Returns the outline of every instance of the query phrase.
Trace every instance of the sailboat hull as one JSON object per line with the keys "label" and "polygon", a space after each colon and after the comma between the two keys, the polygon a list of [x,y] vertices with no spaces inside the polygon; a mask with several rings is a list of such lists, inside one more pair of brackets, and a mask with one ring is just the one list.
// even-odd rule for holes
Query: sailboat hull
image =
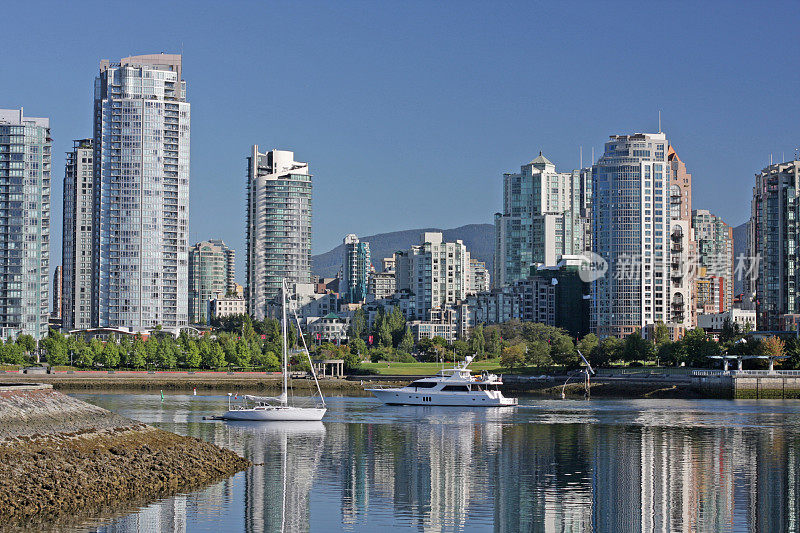
{"label": "sailboat hull", "polygon": [[221,418],[225,420],[248,421],[321,421],[326,412],[327,408],[306,408],[286,406],[262,406],[250,409],[232,409],[226,412]]}

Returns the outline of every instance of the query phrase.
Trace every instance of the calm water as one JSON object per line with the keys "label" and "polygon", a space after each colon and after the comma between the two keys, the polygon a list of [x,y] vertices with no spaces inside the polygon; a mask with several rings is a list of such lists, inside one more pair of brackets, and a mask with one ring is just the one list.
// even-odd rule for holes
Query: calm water
{"label": "calm water", "polygon": [[331,397],[325,423],[232,423],[203,421],[201,416],[223,412],[227,397],[167,395],[162,404],[157,394],[78,394],[74,395],[132,418],[178,433],[195,436],[229,448],[257,463],[264,463],[204,490],[161,501],[104,525],[102,531],[168,530],[173,531],[438,531],[759,531],[763,532],[798,531],[800,515],[800,402],[633,400],[559,401],[521,400],[521,408],[486,409],[385,406],[365,397]]}

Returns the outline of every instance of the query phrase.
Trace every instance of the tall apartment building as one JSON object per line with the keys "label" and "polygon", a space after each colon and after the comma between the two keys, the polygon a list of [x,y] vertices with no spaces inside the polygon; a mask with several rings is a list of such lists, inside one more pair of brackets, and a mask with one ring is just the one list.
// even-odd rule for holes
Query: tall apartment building
{"label": "tall apartment building", "polygon": [[668,325],[672,325],[676,336],[680,337],[685,329],[696,325],[696,297],[695,270],[692,265],[696,258],[696,245],[692,225],[692,175],[687,172],[685,163],[680,159],[671,144],[668,148],[668,159],[670,171],[670,206],[669,210],[670,220],[670,301]]}
{"label": "tall apartment building", "polygon": [[491,286],[491,281],[489,271],[484,263],[474,258],[470,258],[468,273],[469,275],[468,286],[467,293],[472,294],[490,290]]}
{"label": "tall apartment building", "polygon": [[94,151],[92,139],[74,140],[72,150],[67,152],[63,188],[63,223],[62,246],[63,286],[63,305],[62,328],[66,331],[77,329],[86,329],[92,327],[92,279],[93,257],[94,195]]}
{"label": "tall apartment building", "polygon": [[442,234],[437,232],[426,232],[421,235],[422,244],[413,246],[408,250],[396,253],[396,291],[408,291],[415,295],[415,318],[421,320],[430,320],[432,311],[440,310],[445,306],[455,304],[466,298],[468,287],[470,255],[462,241],[458,240],[450,243],[444,242]]}
{"label": "tall apartment building", "polygon": [[800,218],[800,202],[797,197],[800,192],[800,161],[796,160],[768,166],[755,175],[750,226],[752,245],[749,256],[758,256],[756,275],[751,276],[755,289],[756,315],[758,330],[780,330],[782,314],[800,314],[800,299],[797,294],[800,287],[800,228],[797,223]]}
{"label": "tall apartment building", "polygon": [[558,173],[554,164],[540,153],[539,157],[521,167],[521,172],[504,174],[504,198],[503,213],[495,213],[495,238],[494,283],[499,287],[527,277],[531,264],[556,265],[562,255],[578,254],[583,248],[583,233],[580,218],[580,172]]}
{"label": "tall apartment building", "polygon": [[395,271],[396,259],[394,253],[391,257],[383,258],[381,262],[382,266],[381,272],[370,272],[368,282],[368,287],[367,291],[368,301],[372,301],[386,299],[392,297],[396,292],[396,275]]}
{"label": "tall apartment building", "polygon": [[187,234],[189,201],[190,105],[186,99],[186,83],[182,78],[181,55],[155,54],[122,58],[117,64],[103,59],[95,83],[94,112],[94,191],[95,219],[93,225],[93,325],[104,327],[127,327],[137,331],[157,326],[178,327],[188,324],[188,249]]}
{"label": "tall apartment building", "polygon": [[280,295],[282,280],[286,279],[290,284],[297,283],[307,284],[312,282],[311,275],[312,178],[308,163],[294,161],[294,153],[290,151],[274,150],[264,153],[259,152],[258,146],[254,145],[248,158],[247,194],[246,263],[248,312],[260,321],[268,315],[269,302]]}
{"label": "tall apartment building", "polygon": [[591,327],[601,336],[624,336],[657,321],[673,322],[684,312],[682,325],[687,323],[687,303],[679,291],[673,291],[671,274],[681,272],[672,265],[672,250],[682,247],[684,251],[675,253],[683,263],[689,229],[682,223],[673,224],[670,212],[670,193],[673,177],[668,155],[669,144],[664,133],[646,134],[639,133],[632,135],[613,135],[605,145],[605,152],[593,167],[593,250],[608,262],[608,272],[592,283]]}
{"label": "tall apartment building", "polygon": [[63,267],[60,265],[55,268],[52,285],[52,308],[50,316],[55,319],[63,319]]}
{"label": "tall apartment building", "polygon": [[236,291],[235,274],[235,251],[227,246],[222,240],[210,240],[197,243],[189,249],[189,323],[207,323],[208,302],[219,295],[223,296]]}
{"label": "tall apartment building", "polygon": [[354,303],[363,302],[367,297],[369,276],[372,269],[369,242],[360,242],[356,234],[348,234],[343,241],[344,248],[342,268],[342,281],[338,289],[348,303]]}
{"label": "tall apartment building", "polygon": [[48,332],[49,286],[49,263],[51,152],[51,142],[49,118],[26,117],[22,108],[12,110],[0,109],[0,206],[0,286],[0,337],[15,338],[21,334],[27,334],[39,339]]}
{"label": "tall apartment building", "polygon": [[692,215],[692,225],[696,242],[697,252],[697,268],[696,287],[697,295],[696,308],[702,313],[723,313],[733,308],[733,278],[734,264],[733,241],[733,230],[718,217],[707,210],[693,210]]}
{"label": "tall apartment building", "polygon": [[579,210],[580,224],[582,235],[581,249],[575,253],[592,250],[592,167],[586,167],[572,172],[578,173],[579,200]]}

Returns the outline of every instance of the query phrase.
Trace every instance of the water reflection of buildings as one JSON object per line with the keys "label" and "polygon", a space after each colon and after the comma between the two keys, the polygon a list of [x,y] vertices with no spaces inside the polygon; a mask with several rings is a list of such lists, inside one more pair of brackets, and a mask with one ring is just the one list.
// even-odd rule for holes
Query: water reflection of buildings
{"label": "water reflection of buildings", "polygon": [[232,432],[241,434],[242,440],[246,443],[244,452],[256,465],[245,472],[245,499],[244,504],[245,530],[249,532],[292,532],[309,530],[309,497],[316,467],[323,450],[325,427],[321,422],[273,422],[256,424],[248,423],[228,424]]}
{"label": "water reflection of buildings", "polygon": [[[560,424],[558,410],[547,410],[538,418],[521,412],[482,411],[423,407],[400,409],[376,422],[333,422],[309,431],[261,430],[261,425],[240,426],[191,422],[184,427],[189,434],[226,446],[264,466],[255,466],[243,475],[188,496],[171,498],[116,521],[107,530],[122,531],[158,529],[182,531],[194,521],[212,522],[219,513],[242,512],[246,531],[308,530],[311,523],[335,529],[379,530],[381,525],[412,527],[421,531],[468,530],[474,527],[493,527],[495,531],[728,531],[732,530],[783,531],[800,530],[800,488],[798,419],[765,414],[715,413],[705,408],[643,411],[631,419],[619,419],[588,407],[583,422],[573,413]],[[310,495],[339,505],[341,517],[324,516],[325,508],[310,508]]]}
{"label": "water reflection of buildings", "polygon": [[779,428],[771,430],[706,425],[683,418],[680,425],[661,420],[656,426],[643,423],[539,424],[488,422],[459,412],[449,422],[435,417],[435,413],[421,413],[416,424],[349,424],[329,433],[322,468],[331,483],[340,483],[342,521],[352,527],[368,524],[367,514],[393,512],[395,522],[422,530],[468,530],[471,524],[493,524],[495,531],[649,531],[732,530],[785,531],[797,529],[800,510],[800,477],[796,430]]}

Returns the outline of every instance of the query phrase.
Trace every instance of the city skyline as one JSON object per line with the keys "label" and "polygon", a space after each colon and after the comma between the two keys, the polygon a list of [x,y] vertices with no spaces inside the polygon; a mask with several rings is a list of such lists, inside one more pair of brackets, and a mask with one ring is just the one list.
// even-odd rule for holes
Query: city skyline
{"label": "city skyline", "polygon": [[[68,44],[59,39],[78,15],[56,5],[37,18],[37,30],[23,34],[10,28],[7,69],[19,81],[9,87],[3,108],[25,107],[26,114],[52,117],[54,135],[53,168],[61,169],[72,140],[91,136],[91,79],[101,58],[159,51],[183,53],[191,81],[189,99],[203,111],[194,123],[189,243],[219,237],[235,249],[244,251],[242,158],[252,144],[294,151],[315,164],[314,254],[333,248],[345,233],[368,234],[418,227],[452,227],[469,223],[488,223],[501,206],[500,176],[542,151],[564,171],[579,167],[580,145],[585,166],[594,147],[596,161],[609,134],[657,131],[658,110],[662,110],[663,128],[695,176],[695,207],[713,212],[733,227],[745,222],[754,174],[773,160],[789,160],[796,148],[789,124],[776,119],[795,109],[788,83],[770,89],[770,98],[762,98],[760,80],[779,69],[783,58],[764,43],[736,38],[762,19],[791,16],[799,8],[792,4],[773,4],[743,17],[744,6],[731,6],[723,12],[710,7],[671,6],[646,17],[661,16],[664,26],[625,24],[587,5],[578,10],[526,5],[523,15],[542,21],[534,36],[518,35],[518,47],[492,42],[495,35],[506,33],[512,10],[500,5],[485,21],[477,4],[469,4],[456,16],[445,7],[418,4],[378,8],[353,14],[359,39],[326,46],[333,37],[325,22],[334,13],[327,6],[272,6],[272,11],[307,21],[312,31],[307,43],[292,42],[280,28],[255,40],[250,47],[232,33],[253,23],[234,13],[220,26],[208,4],[195,4],[189,13],[179,5],[166,7],[164,22],[143,27],[132,12],[130,29],[107,30],[101,22],[114,14],[87,9],[99,32],[92,39],[71,33]],[[308,77],[291,88],[276,84],[246,83],[235,68],[265,49],[281,69],[297,64]],[[559,39],[558,23],[568,18],[576,25],[599,24],[636,42],[636,46],[587,53],[589,35]],[[180,13],[193,23],[165,41],[159,27]],[[54,52],[42,53],[37,70],[30,69],[29,40],[34,33]],[[530,90],[529,82],[542,71],[567,81]],[[596,90],[568,80],[599,77],[619,87]],[[201,33],[232,38],[216,49],[197,44]],[[235,87],[241,93],[230,106],[213,106],[213,99]],[[227,221],[202,216],[212,202],[233,214]],[[56,226],[51,245],[51,271],[59,262],[61,237]],[[445,10],[452,29],[442,33],[428,31]],[[670,74],[659,77],[652,58],[655,51]],[[33,5],[12,6],[12,14],[23,20]],[[410,21],[404,31],[385,23],[397,16]],[[353,46],[365,38],[376,41],[372,50]],[[656,42],[677,32],[681,39],[670,38],[668,51]],[[355,159],[340,155],[355,147],[365,156]],[[53,220],[61,220],[61,202],[53,202]],[[223,140],[217,134],[219,124],[232,126]],[[266,71],[243,69],[260,81]],[[61,182],[54,181],[53,198],[61,197]],[[642,20],[646,14],[633,9],[630,18]],[[395,202],[370,202],[391,194]],[[451,192],[452,176],[458,176],[459,188]],[[59,91],[45,80],[59,78]],[[244,280],[242,261],[235,278]],[[684,61],[699,52],[698,62]],[[418,195],[423,183],[429,195]]]}

